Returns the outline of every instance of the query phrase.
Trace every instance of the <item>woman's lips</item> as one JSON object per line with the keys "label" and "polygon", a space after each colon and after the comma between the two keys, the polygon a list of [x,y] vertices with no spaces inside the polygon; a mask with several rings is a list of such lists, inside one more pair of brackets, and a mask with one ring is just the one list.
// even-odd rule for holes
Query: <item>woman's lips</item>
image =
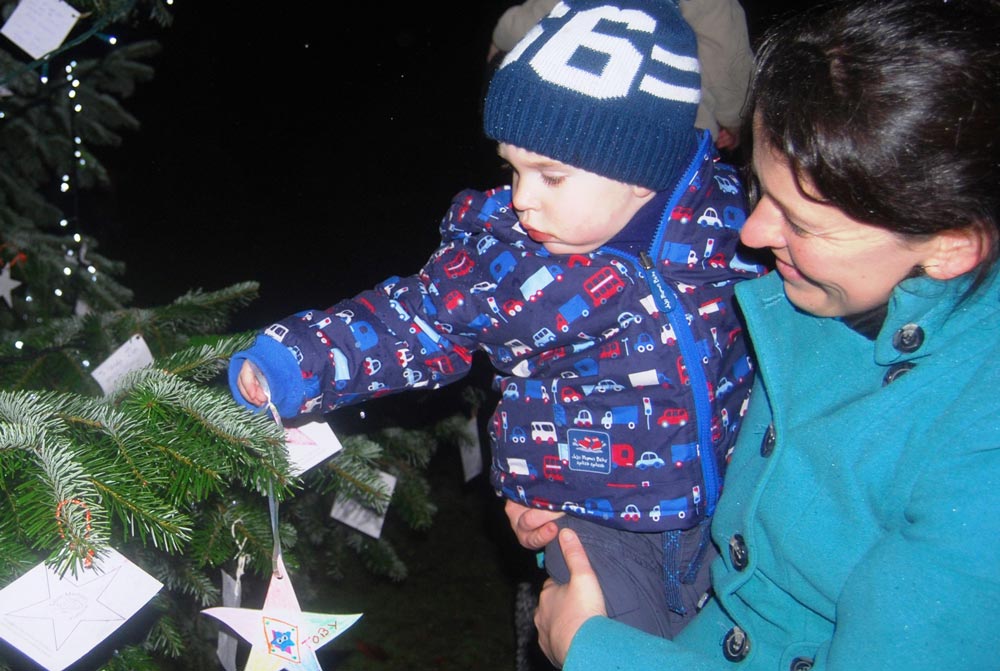
{"label": "woman's lips", "polygon": [[795,269],[795,267],[779,258],[775,257],[775,265],[777,270],[784,280],[789,281],[799,280],[803,279],[802,275]]}

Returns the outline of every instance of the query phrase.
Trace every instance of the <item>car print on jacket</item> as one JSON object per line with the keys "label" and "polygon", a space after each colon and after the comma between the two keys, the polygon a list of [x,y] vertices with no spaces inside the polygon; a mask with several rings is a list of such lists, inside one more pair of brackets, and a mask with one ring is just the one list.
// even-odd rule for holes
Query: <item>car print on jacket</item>
{"label": "car print on jacket", "polygon": [[473,351],[484,352],[498,372],[495,385],[499,402],[488,430],[492,441],[491,482],[498,493],[531,506],[565,510],[604,525],[636,531],[659,531],[691,527],[712,513],[722,485],[725,456],[735,441],[734,425],[748,397],[753,369],[733,305],[734,284],[757,276],[764,269],[738,259],[738,230],[726,224],[745,218],[745,201],[734,169],[715,160],[709,137],[674,193],[664,193],[655,236],[642,252],[609,244],[589,254],[553,255],[526,235],[510,205],[510,188],[459,192],[440,224],[441,244],[416,275],[394,278],[326,310],[313,310],[270,327],[271,332],[300,357],[305,389],[300,405],[327,411],[378,394],[401,392],[415,387],[436,388],[462,378],[470,369]]}

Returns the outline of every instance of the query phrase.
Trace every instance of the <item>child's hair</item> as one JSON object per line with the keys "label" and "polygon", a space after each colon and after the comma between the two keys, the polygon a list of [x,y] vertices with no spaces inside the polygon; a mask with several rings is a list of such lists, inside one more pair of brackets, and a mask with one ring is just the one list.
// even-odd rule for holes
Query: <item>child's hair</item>
{"label": "child's hair", "polygon": [[657,191],[672,188],[695,155],[699,134],[694,125],[701,90],[696,38],[673,0],[568,0],[559,4],[510,51],[491,81],[484,105],[484,130],[489,137],[620,182],[644,186]]}
{"label": "child's hair", "polygon": [[954,228],[981,227],[991,242],[990,257],[979,267],[982,275],[996,260],[1000,165],[998,133],[1000,97],[1000,6],[996,0],[867,0],[835,3],[799,14],[770,30],[758,50],[746,131],[756,133],[758,140],[786,157],[795,176],[811,184],[823,199],[856,219],[905,235],[923,236]]}

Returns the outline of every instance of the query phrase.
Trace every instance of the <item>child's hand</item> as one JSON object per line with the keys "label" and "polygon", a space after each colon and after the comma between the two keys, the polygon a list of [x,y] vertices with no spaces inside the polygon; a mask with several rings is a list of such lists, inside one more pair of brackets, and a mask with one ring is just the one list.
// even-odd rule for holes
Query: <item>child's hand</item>
{"label": "child's hand", "polygon": [[243,362],[237,381],[237,386],[244,399],[249,403],[255,406],[264,406],[268,401],[268,395],[258,379],[255,367],[248,361]]}

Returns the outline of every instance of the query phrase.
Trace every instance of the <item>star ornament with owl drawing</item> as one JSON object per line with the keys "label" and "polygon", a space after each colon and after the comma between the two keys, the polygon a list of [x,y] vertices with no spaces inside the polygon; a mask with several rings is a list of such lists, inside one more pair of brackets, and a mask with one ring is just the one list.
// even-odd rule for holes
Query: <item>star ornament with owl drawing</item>
{"label": "star ornament with owl drawing", "polygon": [[260,610],[225,607],[214,607],[202,611],[227,625],[252,646],[244,671],[322,671],[315,654],[318,649],[335,638],[357,621],[362,614],[340,615],[302,612],[289,577],[279,554],[263,606]]}

